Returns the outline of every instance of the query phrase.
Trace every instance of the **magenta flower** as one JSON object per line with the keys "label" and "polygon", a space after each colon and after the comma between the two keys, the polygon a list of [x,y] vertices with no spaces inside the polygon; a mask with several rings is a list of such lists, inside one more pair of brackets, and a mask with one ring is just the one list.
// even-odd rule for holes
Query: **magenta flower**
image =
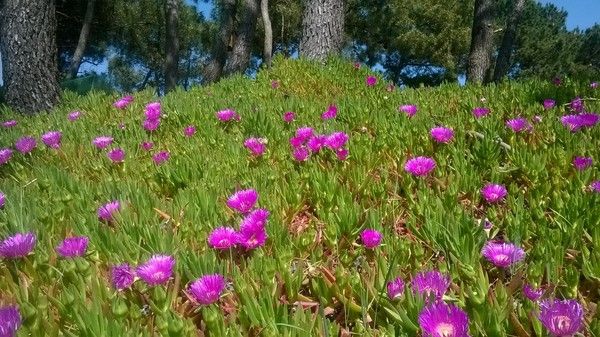
{"label": "magenta flower", "polygon": [[559,337],[571,337],[581,330],[584,315],[583,308],[579,302],[573,299],[563,300],[552,300],[548,299],[540,302],[540,313],[538,317],[545,328],[549,331],[552,336]]}
{"label": "magenta flower", "polygon": [[579,116],[581,126],[586,127],[592,127],[596,125],[600,120],[600,115],[599,115],[595,113],[580,113]]}
{"label": "magenta flower", "polygon": [[237,244],[238,240],[238,233],[233,228],[227,227],[218,227],[211,232],[208,237],[208,243],[212,248],[221,250],[225,250],[229,249],[233,247]]}
{"label": "magenta flower", "polygon": [[290,111],[284,113],[282,119],[283,117],[284,122],[289,123],[293,122],[295,119],[295,113]]}
{"label": "magenta flower", "polygon": [[532,131],[533,127],[528,121],[526,118],[515,118],[517,119],[513,119],[506,121],[506,126],[513,130],[515,132]]}
{"label": "magenta flower", "polygon": [[543,119],[542,118],[540,115],[536,115],[533,117],[533,121],[534,123],[538,123],[542,122]]}
{"label": "magenta flower", "polygon": [[12,337],[16,336],[16,331],[21,327],[22,319],[18,307],[13,305],[4,307],[0,307],[0,337]]}
{"label": "magenta flower", "polygon": [[590,187],[591,191],[598,193],[600,193],[600,180],[596,180],[590,184]]}
{"label": "magenta flower", "polygon": [[27,136],[23,137],[22,137],[16,141],[15,146],[16,149],[23,154],[26,154],[31,152],[37,145],[36,139],[32,137]]}
{"label": "magenta flower", "polygon": [[472,112],[474,116],[474,117],[478,119],[487,115],[491,112],[490,111],[488,108],[482,107],[476,107],[474,108],[473,108]]}
{"label": "magenta flower", "polygon": [[315,133],[313,128],[309,127],[301,127],[296,130],[295,135],[299,142],[303,143],[307,141],[312,137],[313,137]]}
{"label": "magenta flower", "polygon": [[367,76],[366,81],[366,85],[370,87],[375,86],[377,82],[377,78],[374,76]]}
{"label": "magenta flower", "polygon": [[431,137],[437,142],[440,143],[448,143],[452,140],[454,136],[454,132],[453,129],[440,126],[439,127],[435,127],[430,130]]}
{"label": "magenta flower", "polygon": [[136,268],[136,272],[137,276],[150,286],[154,286],[166,283],[172,276],[175,264],[175,260],[172,256],[166,255],[154,255],[146,262]]}
{"label": "magenta flower", "polygon": [[321,116],[322,120],[327,120],[336,118],[338,109],[336,105],[333,104],[329,106],[327,111],[324,112]]}
{"label": "magenta flower", "polygon": [[543,106],[545,110],[548,110],[554,108],[556,104],[555,100],[551,99],[545,99],[543,102]]}
{"label": "magenta flower", "polygon": [[437,302],[429,304],[423,308],[419,315],[419,324],[423,332],[423,337],[470,337],[468,332],[469,324],[469,320],[468,316],[463,310],[452,304],[447,304],[443,302]]}
{"label": "magenta flower", "polygon": [[140,145],[143,150],[148,151],[152,148],[154,144],[152,142],[148,141],[143,141]]}
{"label": "magenta flower", "polygon": [[238,191],[229,197],[227,201],[227,206],[236,211],[240,213],[245,214],[252,210],[258,200],[259,196],[256,190],[252,189]]}
{"label": "magenta flower", "polygon": [[262,208],[261,209],[257,209],[251,212],[246,216],[242,222],[242,226],[246,223],[252,223],[264,227],[266,224],[271,213],[267,210]]}
{"label": "magenta flower", "polygon": [[349,154],[349,153],[348,149],[342,148],[335,150],[336,154],[336,158],[337,156],[338,160],[342,161],[346,160]]}
{"label": "magenta flower", "polygon": [[133,96],[125,96],[113,103],[113,106],[117,108],[118,109],[123,109],[127,107],[134,99]]}
{"label": "magenta flower", "polygon": [[123,149],[119,148],[114,148],[107,153],[107,156],[112,162],[117,163],[124,161],[125,157],[125,153]]}
{"label": "magenta flower", "polygon": [[159,127],[161,120],[159,119],[145,119],[142,125],[145,130],[151,132],[157,130],[158,126]]}
{"label": "magenta flower", "polygon": [[500,242],[488,241],[482,249],[481,253],[485,258],[496,266],[502,268],[506,268],[514,264],[519,262],[524,259],[525,253],[523,249],[519,247],[512,243]]}
{"label": "magenta flower", "polygon": [[9,161],[12,156],[13,151],[9,148],[3,148],[1,149],[0,150],[0,165],[4,165],[5,164]]}
{"label": "magenta flower", "polygon": [[18,233],[5,239],[0,245],[0,257],[7,259],[11,259],[22,258],[28,255],[34,249],[36,242],[36,236],[31,232],[26,233]]}
{"label": "magenta flower", "polygon": [[413,278],[411,283],[414,294],[418,294],[423,295],[428,298],[433,295],[437,299],[441,299],[448,289],[450,285],[450,277],[435,270],[430,271],[417,273]]}
{"label": "magenta flower", "polygon": [[97,137],[92,141],[93,145],[97,147],[99,149],[103,149],[107,147],[112,144],[113,140],[113,138],[109,136],[101,136]]}
{"label": "magenta flower", "polygon": [[196,128],[192,125],[188,125],[188,126],[184,128],[183,132],[186,137],[192,137],[196,132]]}
{"label": "magenta flower", "polygon": [[264,245],[268,236],[267,235],[265,227],[266,220],[261,221],[259,217],[249,215],[241,222],[239,232],[238,241],[245,249],[249,250],[254,249],[260,247]]}
{"label": "magenta flower", "polygon": [[372,249],[380,245],[381,242],[383,237],[381,233],[376,230],[372,229],[366,229],[362,231],[360,235],[361,241],[366,248],[371,249]]}
{"label": "magenta flower", "polygon": [[417,113],[418,109],[416,105],[403,105],[399,107],[399,111],[403,112],[410,118],[414,116]]}
{"label": "magenta flower", "polygon": [[404,290],[405,284],[401,277],[399,277],[387,283],[387,294],[389,298],[389,299],[393,300],[398,298],[403,294]]}
{"label": "magenta flower", "polygon": [[594,89],[598,87],[598,82],[591,82],[590,84],[590,88]]}
{"label": "magenta flower", "polygon": [[308,140],[306,145],[310,150],[313,153],[318,153],[326,144],[327,136],[323,135],[315,135]]}
{"label": "magenta flower", "polygon": [[498,184],[487,184],[481,189],[481,193],[485,200],[489,203],[497,203],[503,199],[507,196],[507,192],[506,188],[502,185]]}
{"label": "magenta flower", "polygon": [[593,159],[591,157],[587,157],[577,156],[575,158],[574,156],[572,163],[575,168],[580,171],[582,171],[590,167],[593,163]]}
{"label": "magenta flower", "polygon": [[266,140],[262,138],[256,138],[252,137],[254,138],[249,138],[244,141],[244,146],[250,151],[253,156],[259,156],[263,155],[266,150]]}
{"label": "magenta flower", "polygon": [[541,298],[545,291],[541,288],[537,288],[537,289],[533,287],[529,284],[525,284],[522,290],[524,295],[530,300],[535,302],[536,301]]}
{"label": "magenta flower", "polygon": [[73,237],[64,239],[59,246],[56,247],[56,250],[59,255],[66,258],[79,257],[84,256],[87,250],[88,245],[89,241],[88,237],[84,236],[80,236],[78,237]]}
{"label": "magenta flower", "polygon": [[170,157],[170,152],[168,151],[163,151],[156,153],[152,158],[156,165],[160,165],[167,161]]}
{"label": "magenta flower", "polygon": [[273,80],[272,82],[271,80],[271,85],[272,89],[277,89],[279,86],[280,85],[278,81],[277,80]]}
{"label": "magenta flower", "polygon": [[17,125],[17,121],[15,120],[9,120],[4,122],[3,121],[2,126],[5,128],[9,128],[13,127]]}
{"label": "magenta flower", "polygon": [[116,265],[112,267],[111,272],[111,280],[114,288],[120,291],[130,287],[133,283],[135,279],[135,271],[129,264],[125,263],[124,264]]}
{"label": "magenta flower", "polygon": [[98,208],[97,213],[99,220],[107,222],[110,222],[114,220],[114,215],[120,210],[121,206],[119,201],[118,200],[114,200],[103,205]]}
{"label": "magenta flower", "polygon": [[349,139],[349,136],[344,132],[335,132],[331,134],[325,139],[325,145],[329,148],[333,150],[336,150],[345,147]]}
{"label": "magenta flower", "polygon": [[584,106],[583,101],[580,97],[575,97],[569,104],[569,108],[570,106],[571,111],[578,113],[583,113],[585,110]]}
{"label": "magenta flower", "polygon": [[6,199],[6,195],[2,192],[0,192],[0,209],[2,209],[5,205]]}
{"label": "magenta flower", "polygon": [[225,109],[227,110],[217,111],[216,115],[219,120],[223,122],[227,122],[233,120],[239,121],[241,119],[240,117],[234,110],[230,109]]}
{"label": "magenta flower", "polygon": [[302,162],[308,160],[310,154],[309,150],[305,147],[304,146],[300,146],[300,147],[295,148],[293,152],[293,156],[296,161]]}
{"label": "magenta flower", "polygon": [[214,274],[210,275],[205,275],[196,280],[192,282],[189,288],[189,292],[195,301],[202,305],[209,305],[218,301],[221,295],[226,287],[226,283],[225,279],[222,275],[218,274]]}
{"label": "magenta flower", "polygon": [[68,114],[68,120],[72,122],[75,121],[80,118],[81,112],[79,111],[74,111]]}
{"label": "magenta flower", "polygon": [[161,115],[161,103],[159,102],[151,102],[146,105],[145,110],[145,116],[147,120],[155,120],[160,119]]}
{"label": "magenta flower", "polygon": [[60,147],[61,143],[62,133],[59,131],[51,131],[42,135],[41,138],[42,142],[47,146],[51,148],[56,149]]}
{"label": "magenta flower", "polygon": [[410,159],[406,162],[404,167],[405,171],[415,176],[420,177],[425,176],[431,173],[436,167],[436,163],[434,159],[428,157],[421,156]]}

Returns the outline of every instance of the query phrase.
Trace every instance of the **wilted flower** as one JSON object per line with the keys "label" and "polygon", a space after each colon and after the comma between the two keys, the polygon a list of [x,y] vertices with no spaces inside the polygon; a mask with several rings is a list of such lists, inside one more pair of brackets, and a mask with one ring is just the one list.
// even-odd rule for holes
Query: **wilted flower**
{"label": "wilted flower", "polygon": [[325,139],[325,145],[329,148],[333,150],[336,150],[342,148],[347,144],[349,137],[345,132],[335,132],[331,134]]}
{"label": "wilted flower", "polygon": [[161,103],[159,102],[151,102],[146,105],[145,110],[145,116],[147,120],[156,120],[160,118],[161,112]]}
{"label": "wilted flower", "polygon": [[488,241],[482,249],[481,253],[485,258],[496,266],[502,268],[506,268],[524,259],[525,253],[523,249],[519,247],[512,243],[500,242]]}
{"label": "wilted flower", "polygon": [[331,119],[336,118],[338,109],[336,105],[333,104],[329,106],[327,111],[324,112],[321,116],[322,120],[327,120]]}
{"label": "wilted flower", "polygon": [[6,164],[10,159],[12,156],[13,151],[9,148],[4,148],[0,149],[0,165]]}
{"label": "wilted flower", "polygon": [[562,82],[561,78],[557,76],[552,79],[552,83],[556,86],[560,86]]}
{"label": "wilted flower", "polygon": [[548,110],[554,108],[556,104],[555,100],[551,99],[545,99],[543,102],[543,106],[545,110]]}
{"label": "wilted flower", "polygon": [[111,272],[112,283],[114,287],[118,290],[122,290],[128,288],[133,284],[135,277],[135,271],[129,264],[125,263],[124,264],[116,265],[112,267]]}
{"label": "wilted flower", "polygon": [[15,146],[16,149],[23,154],[26,154],[32,151],[37,145],[36,139],[34,137],[24,136],[26,137],[22,137],[16,141]]}
{"label": "wilted flower", "polygon": [[84,236],[77,237],[73,237],[64,239],[59,246],[56,247],[57,253],[63,257],[69,258],[72,257],[80,257],[86,254],[89,241],[88,237]]}
{"label": "wilted flower", "polygon": [[31,231],[26,233],[18,233],[5,239],[0,245],[0,257],[4,258],[9,259],[21,258],[26,256],[34,249],[36,242],[36,236]]}
{"label": "wilted flower", "polygon": [[310,152],[306,147],[302,146],[298,147],[296,147],[293,152],[293,156],[296,161],[305,161],[309,158],[310,154]]}
{"label": "wilted flower", "polygon": [[238,233],[233,228],[227,227],[218,227],[211,232],[208,237],[208,243],[212,248],[221,250],[225,250],[233,247],[237,244],[238,240]]}
{"label": "wilted flower", "polygon": [[481,193],[485,200],[489,203],[495,203],[500,201],[507,196],[507,191],[504,185],[496,184],[491,184],[491,183],[486,185],[481,189]]}
{"label": "wilted flower", "polygon": [[370,87],[375,86],[377,82],[377,78],[374,76],[367,76],[366,81],[366,85]]}
{"label": "wilted flower", "polygon": [[476,107],[472,109],[472,111],[473,115],[478,119],[487,115],[491,112],[490,111],[488,108],[482,107]]}
{"label": "wilted flower", "polygon": [[244,248],[248,250],[257,248],[264,245],[266,241],[267,237],[265,226],[266,221],[260,221],[258,218],[249,216],[244,219],[240,225],[238,241]]}
{"label": "wilted flower", "polygon": [[409,118],[414,116],[417,112],[418,110],[416,105],[403,105],[399,107],[399,111],[404,112]]}
{"label": "wilted flower", "polygon": [[143,150],[148,151],[152,148],[154,144],[152,142],[148,141],[144,141],[139,145],[141,146]]}
{"label": "wilted flower", "polygon": [[436,166],[435,160],[428,157],[421,156],[410,159],[406,162],[404,167],[405,171],[415,176],[425,176],[429,174],[433,171]]}
{"label": "wilted flower", "polygon": [[107,156],[112,162],[117,163],[122,162],[125,158],[125,153],[123,149],[121,148],[114,148],[107,153]]}
{"label": "wilted flower", "polygon": [[295,119],[295,113],[290,111],[283,113],[283,119],[286,123],[290,123],[294,121]]}
{"label": "wilted flower", "polygon": [[423,337],[469,337],[468,329],[469,327],[469,321],[468,316],[463,310],[452,304],[447,304],[443,302],[437,302],[429,304],[423,308],[419,315],[419,324],[423,332]]}
{"label": "wilted flower", "polygon": [[357,70],[360,69],[361,65],[359,62],[355,62],[353,65],[353,68]]}
{"label": "wilted flower", "polygon": [[13,127],[17,125],[17,121],[15,120],[9,120],[4,122],[3,121],[2,126],[5,128],[9,128]]}
{"label": "wilted flower", "polygon": [[412,281],[412,286],[413,292],[429,297],[433,295],[437,299],[441,299],[448,289],[450,285],[450,280],[449,276],[441,273],[435,270],[424,272],[420,272],[415,275]]}
{"label": "wilted flower", "polygon": [[190,284],[189,291],[190,295],[201,305],[209,305],[218,301],[222,293],[226,287],[226,283],[225,279],[222,275],[218,274],[214,274],[210,275],[204,275]]}
{"label": "wilted flower", "polygon": [[113,138],[109,136],[98,136],[100,137],[96,137],[92,142],[98,149],[103,149],[107,147],[112,144],[113,140]]}
{"label": "wilted flower", "polygon": [[542,120],[542,116],[538,115],[535,115],[532,120],[533,120],[534,123],[538,123],[542,122],[543,118]]}
{"label": "wilted flower", "polygon": [[240,213],[245,214],[252,210],[258,200],[259,196],[256,190],[252,189],[238,191],[229,197],[227,201],[227,206],[239,212]]}
{"label": "wilted flower", "polygon": [[221,121],[225,122],[229,121],[234,120],[240,121],[240,117],[234,110],[230,109],[225,109],[227,110],[218,111],[216,114],[217,118]]}
{"label": "wilted flower", "polygon": [[133,96],[125,96],[113,103],[113,106],[119,109],[123,109],[127,107],[134,99]]}
{"label": "wilted flower", "polygon": [[166,283],[172,276],[175,264],[175,260],[172,256],[166,255],[154,255],[146,262],[136,268],[136,275],[150,286],[154,286]]}
{"label": "wilted flower", "polygon": [[386,91],[389,92],[393,92],[395,88],[395,86],[393,82],[390,82],[386,87]]}
{"label": "wilted flower", "polygon": [[593,192],[600,193],[600,180],[595,180],[597,181],[593,181],[590,185],[590,188]]}
{"label": "wilted flower", "polygon": [[4,206],[6,201],[6,195],[2,192],[0,192],[0,208],[1,210]]}
{"label": "wilted flower", "polygon": [[533,128],[526,118],[515,118],[517,119],[512,119],[507,121],[506,123],[507,127],[511,128],[514,132],[531,131]]}
{"label": "wilted flower", "polygon": [[404,290],[405,284],[401,277],[399,277],[387,283],[387,294],[390,299],[393,300],[399,297],[403,294]]}
{"label": "wilted flower", "polygon": [[192,137],[196,132],[196,128],[192,125],[188,125],[188,126],[184,128],[183,132],[186,137]]}
{"label": "wilted flower", "polygon": [[151,157],[156,165],[160,165],[162,164],[170,158],[170,152],[168,151],[161,151],[157,153]]}
{"label": "wilted flower", "polygon": [[583,100],[579,97],[575,97],[569,104],[569,108],[570,106],[571,111],[578,113],[583,113],[585,109],[584,108]]}
{"label": "wilted flower", "polygon": [[17,306],[10,305],[5,307],[0,307],[0,337],[12,337],[16,336],[17,330],[21,327],[22,319],[19,310]]}
{"label": "wilted flower", "polygon": [[61,143],[62,133],[59,131],[51,131],[42,135],[41,138],[42,142],[48,147],[56,149],[60,147]]}
{"label": "wilted flower", "polygon": [[160,119],[145,119],[143,123],[143,128],[147,131],[151,132],[157,130],[160,124]]}
{"label": "wilted flower", "polygon": [[120,203],[118,200],[114,200],[105,204],[98,208],[97,213],[99,220],[109,222],[113,220],[113,216],[120,210]]}
{"label": "wilted flower", "polygon": [[590,83],[590,88],[594,89],[598,87],[598,82],[594,82]]}
{"label": "wilted flower", "polygon": [[533,287],[529,284],[525,284],[523,287],[523,294],[530,300],[535,302],[536,301],[543,295],[544,291],[542,288],[537,288],[537,289]]}
{"label": "wilted flower", "polygon": [[78,120],[81,114],[81,112],[79,111],[74,111],[68,114],[68,120],[72,122],[73,121]]}
{"label": "wilted flower", "polygon": [[552,300],[548,299],[540,302],[540,310],[539,319],[550,334],[556,337],[570,337],[579,332],[582,326],[584,313],[583,308],[578,301],[573,299],[563,300]]}
{"label": "wilted flower", "polygon": [[251,154],[255,156],[259,156],[263,155],[266,150],[265,139],[261,138],[249,138],[245,140],[244,145],[251,153]]}
{"label": "wilted flower", "polygon": [[587,157],[577,156],[575,157],[574,157],[572,162],[574,167],[578,170],[582,171],[593,165],[593,160],[591,157]]}
{"label": "wilted flower", "polygon": [[448,143],[452,140],[454,136],[454,132],[453,129],[439,126],[441,127],[435,127],[430,130],[431,137],[437,142],[440,143]]}

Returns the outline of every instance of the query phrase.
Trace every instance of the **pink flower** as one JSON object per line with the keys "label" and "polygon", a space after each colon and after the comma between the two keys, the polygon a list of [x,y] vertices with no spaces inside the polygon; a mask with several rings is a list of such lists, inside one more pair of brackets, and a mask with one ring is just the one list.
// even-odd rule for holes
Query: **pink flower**
{"label": "pink flower", "polygon": [[10,128],[15,126],[17,125],[17,121],[15,120],[9,120],[4,122],[3,121],[2,126],[6,128]]}
{"label": "pink flower", "polygon": [[506,126],[513,130],[515,132],[532,131],[533,127],[528,121],[526,118],[524,118],[520,117],[520,118],[513,119],[506,121]]}
{"label": "pink flower", "polygon": [[380,245],[381,241],[383,237],[381,233],[376,230],[372,229],[366,229],[362,231],[360,235],[361,241],[366,248],[371,249],[372,249]]}
{"label": "pink flower", "polygon": [[68,120],[72,122],[80,118],[81,112],[79,111],[74,111],[68,114]]}
{"label": "pink flower", "polygon": [[117,108],[118,109],[123,109],[127,107],[134,99],[132,96],[125,96],[113,103],[113,106]]}
{"label": "pink flower", "polygon": [[309,127],[301,127],[297,129],[295,135],[299,140],[301,143],[305,142],[314,135],[314,132],[313,128]]}
{"label": "pink flower", "polygon": [[325,139],[325,145],[329,148],[333,150],[336,150],[344,147],[347,143],[349,139],[349,136],[344,132],[335,132],[331,134]]}
{"label": "pink flower", "polygon": [[145,115],[147,120],[156,120],[160,118],[161,114],[161,103],[159,102],[151,102],[146,105],[145,110]]}
{"label": "pink flower", "polygon": [[272,90],[273,89],[277,89],[280,85],[278,81],[277,80],[273,80],[271,83]]}
{"label": "pink flower", "polygon": [[196,132],[196,128],[192,125],[188,125],[188,126],[184,128],[183,132],[186,137],[192,137]]}
{"label": "pink flower", "polygon": [[347,159],[349,153],[348,149],[342,148],[335,150],[338,160],[343,161]]}
{"label": "pink flower", "polygon": [[160,165],[162,164],[170,158],[170,153],[167,151],[163,151],[156,153],[152,158],[154,162],[156,165]]}
{"label": "pink flower", "polygon": [[146,130],[151,132],[156,130],[159,127],[160,123],[160,119],[145,119],[143,123],[143,128]]}
{"label": "pink flower", "polygon": [[552,108],[556,106],[554,105],[556,104],[555,100],[551,99],[545,99],[543,102],[543,106],[545,110],[553,109]]}
{"label": "pink flower", "polygon": [[283,113],[283,119],[286,123],[290,123],[294,121],[295,119],[295,113],[290,111]]}
{"label": "pink flower", "polygon": [[251,153],[254,156],[259,156],[263,155],[266,150],[266,140],[262,138],[249,138],[245,140],[244,145]]}
{"label": "pink flower", "polygon": [[113,140],[113,138],[109,136],[101,136],[97,137],[92,141],[93,145],[97,147],[99,149],[103,149],[107,147],[112,144]]}
{"label": "pink flower", "polygon": [[247,213],[253,209],[258,200],[259,196],[256,190],[252,189],[248,189],[246,190],[241,190],[235,193],[228,198],[227,202],[227,206],[243,214]]}
{"label": "pink flower", "polygon": [[226,250],[233,247],[237,244],[238,240],[238,233],[233,228],[227,227],[218,227],[211,232],[208,237],[208,243],[212,248],[222,250]]}
{"label": "pink flower", "polygon": [[307,148],[303,146],[298,146],[300,147],[296,147],[293,152],[293,156],[296,161],[300,161],[300,162],[308,160],[310,153],[308,149]]}
{"label": "pink flower", "polygon": [[425,176],[429,174],[433,171],[436,166],[436,163],[434,159],[428,157],[420,156],[408,160],[404,167],[405,171],[410,173],[415,176],[420,177]]}
{"label": "pink flower", "polygon": [[143,141],[140,145],[143,150],[148,151],[152,148],[154,144],[152,142],[148,141]]}
{"label": "pink flower", "polygon": [[125,157],[125,153],[123,149],[119,148],[117,148],[110,150],[107,154],[107,156],[112,162],[117,163],[124,161]]}
{"label": "pink flower", "polygon": [[574,167],[578,170],[582,171],[593,165],[593,160],[591,157],[587,157],[577,156],[575,157],[574,157],[572,162]]}
{"label": "pink flower", "polygon": [[15,148],[20,152],[23,154],[26,154],[31,152],[37,146],[37,142],[35,138],[27,136],[25,136],[18,139],[15,144]]}
{"label": "pink flower", "polygon": [[42,142],[47,146],[50,148],[57,149],[60,147],[61,143],[62,133],[59,131],[49,131],[41,136]]}
{"label": "pink flower", "polygon": [[317,153],[322,149],[320,148],[324,147],[326,142],[327,136],[323,135],[315,135],[308,140],[307,143],[308,148],[310,149],[312,153]]}
{"label": "pink flower", "polygon": [[377,82],[377,78],[373,76],[367,76],[366,81],[366,85],[370,87],[375,86]]}
{"label": "pink flower", "polygon": [[219,120],[223,122],[226,122],[234,120],[239,121],[240,117],[234,110],[230,109],[225,109],[227,110],[222,110],[217,112],[216,115]]}
{"label": "pink flower", "polygon": [[507,192],[506,188],[502,185],[498,184],[487,184],[481,189],[481,193],[485,200],[489,203],[497,203],[503,199],[507,196]]}
{"label": "pink flower", "polygon": [[399,111],[403,112],[410,118],[414,116],[417,113],[418,109],[416,105],[403,105],[399,107]]}
{"label": "pink flower", "polygon": [[474,107],[472,111],[473,115],[478,119],[487,115],[491,112],[490,111],[488,108],[482,107]]}
{"label": "pink flower", "polygon": [[336,118],[338,109],[336,105],[333,104],[329,106],[327,111],[324,112],[321,116],[322,120],[327,120]]}
{"label": "pink flower", "polygon": [[440,143],[448,143],[452,140],[454,136],[454,132],[453,129],[439,126],[441,127],[435,127],[430,130],[431,137],[437,142]]}

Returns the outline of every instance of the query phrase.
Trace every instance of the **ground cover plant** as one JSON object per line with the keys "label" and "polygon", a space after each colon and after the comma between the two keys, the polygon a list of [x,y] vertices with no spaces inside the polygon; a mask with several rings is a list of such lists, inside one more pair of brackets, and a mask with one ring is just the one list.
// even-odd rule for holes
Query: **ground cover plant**
{"label": "ground cover plant", "polygon": [[457,85],[399,90],[358,65],[334,58],[324,67],[303,61],[278,59],[273,69],[258,73],[256,79],[233,77],[211,86],[177,91],[159,99],[147,91],[121,98],[95,92],[83,97],[67,94],[63,104],[50,114],[27,118],[4,111],[0,142],[0,336],[86,336],[493,336],[600,336],[597,305],[600,297],[600,186],[599,90],[595,84],[555,80],[461,88]]}

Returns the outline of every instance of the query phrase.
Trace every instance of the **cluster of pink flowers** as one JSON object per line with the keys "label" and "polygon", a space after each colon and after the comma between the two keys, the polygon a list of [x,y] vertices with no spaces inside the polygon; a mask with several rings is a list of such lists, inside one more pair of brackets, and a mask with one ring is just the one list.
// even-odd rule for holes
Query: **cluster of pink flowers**
{"label": "cluster of pink flowers", "polygon": [[146,105],[145,112],[145,120],[143,121],[143,125],[144,129],[151,132],[156,130],[159,126],[161,121],[161,106],[160,102],[153,102]]}
{"label": "cluster of pink flowers", "polygon": [[300,161],[304,161],[308,160],[310,156],[319,153],[323,148],[327,148],[333,151],[339,160],[346,160],[349,153],[347,148],[347,144],[349,137],[345,132],[337,131],[328,135],[315,133],[314,129],[310,127],[302,127],[297,129],[294,137],[290,138],[290,144],[292,147],[295,160]]}

